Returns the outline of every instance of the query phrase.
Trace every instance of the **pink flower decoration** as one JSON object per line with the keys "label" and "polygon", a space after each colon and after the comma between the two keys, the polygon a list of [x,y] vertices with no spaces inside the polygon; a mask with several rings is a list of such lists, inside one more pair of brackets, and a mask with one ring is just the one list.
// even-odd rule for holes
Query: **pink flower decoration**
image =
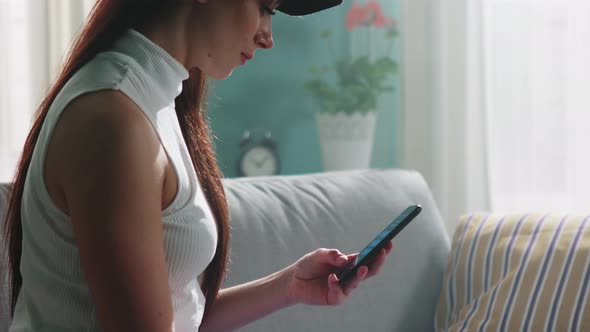
{"label": "pink flower decoration", "polygon": [[366,24],[369,18],[368,12],[365,7],[360,7],[354,2],[346,17],[346,29],[349,31],[360,25]]}
{"label": "pink flower decoration", "polygon": [[380,3],[374,0],[371,0],[366,4],[364,8],[369,11],[371,11],[376,14],[381,12],[381,7]]}
{"label": "pink flower decoration", "polygon": [[378,28],[394,25],[395,21],[391,18],[385,16],[382,11],[380,3],[374,0],[370,0],[365,6],[360,6],[355,3],[353,3],[351,8],[347,14],[346,19],[346,29],[350,31],[359,26],[367,25],[371,24]]}
{"label": "pink flower decoration", "polygon": [[372,24],[377,28],[381,28],[387,26],[391,26],[395,24],[395,21],[391,18],[387,17],[381,12],[377,12],[374,17],[373,20]]}

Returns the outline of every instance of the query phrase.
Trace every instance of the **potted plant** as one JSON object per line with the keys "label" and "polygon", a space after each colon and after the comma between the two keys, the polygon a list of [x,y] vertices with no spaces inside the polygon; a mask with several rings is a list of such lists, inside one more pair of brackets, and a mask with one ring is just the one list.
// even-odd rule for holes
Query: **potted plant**
{"label": "potted plant", "polygon": [[[355,56],[349,55],[335,60],[330,64],[322,66],[310,66],[309,71],[315,77],[304,82],[304,87],[318,103],[319,109],[315,117],[319,132],[324,170],[368,168],[371,157],[379,97],[384,93],[393,91],[392,78],[398,69],[392,55],[394,39],[397,35],[395,20],[384,15],[378,2],[371,1],[363,6],[353,3],[346,16],[345,28],[351,33],[356,32],[366,35],[361,38],[366,42],[361,54]],[[382,35],[387,46],[387,54],[371,54],[372,34]],[[321,32],[321,37],[325,38],[333,56],[332,29],[326,29]]]}

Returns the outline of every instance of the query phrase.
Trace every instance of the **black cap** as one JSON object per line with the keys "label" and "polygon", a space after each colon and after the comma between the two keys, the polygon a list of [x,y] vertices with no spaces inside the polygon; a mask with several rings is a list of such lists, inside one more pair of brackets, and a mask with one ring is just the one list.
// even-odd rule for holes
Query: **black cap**
{"label": "black cap", "polygon": [[288,15],[295,16],[300,16],[310,14],[330,8],[338,5],[342,3],[342,0],[279,0],[280,4],[276,9]]}

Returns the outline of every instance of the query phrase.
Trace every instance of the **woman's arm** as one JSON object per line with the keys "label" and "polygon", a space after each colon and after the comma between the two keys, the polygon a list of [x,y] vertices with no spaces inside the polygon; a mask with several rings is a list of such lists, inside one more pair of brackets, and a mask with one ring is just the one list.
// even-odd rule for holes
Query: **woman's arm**
{"label": "woman's arm", "polygon": [[70,216],[80,257],[80,263],[96,306],[97,317],[104,332],[122,331],[173,332],[173,312],[164,251],[161,215],[165,159],[165,154],[154,131],[143,113],[126,97],[119,92],[105,91],[82,96],[65,109],[55,130],[48,152],[52,172],[46,173],[50,182],[59,184],[59,190],[63,192],[64,204],[61,208]]}
{"label": "woman's arm", "polygon": [[288,269],[285,269],[263,278],[244,284],[221,290],[215,305],[209,317],[202,324],[199,331],[213,331],[217,332],[228,331],[233,331],[243,326],[275,311],[296,304],[293,300],[288,298],[286,289],[289,278]]}
{"label": "woman's arm", "polygon": [[335,249],[319,249],[304,256],[292,265],[267,277],[241,285],[221,290],[209,317],[202,323],[200,331],[233,331],[275,311],[298,303],[316,305],[337,305],[343,303],[350,294],[364,278],[376,275],[392,247],[391,242],[370,265],[359,268],[356,276],[344,289],[340,286],[334,273],[356,258],[357,254],[347,256]]}

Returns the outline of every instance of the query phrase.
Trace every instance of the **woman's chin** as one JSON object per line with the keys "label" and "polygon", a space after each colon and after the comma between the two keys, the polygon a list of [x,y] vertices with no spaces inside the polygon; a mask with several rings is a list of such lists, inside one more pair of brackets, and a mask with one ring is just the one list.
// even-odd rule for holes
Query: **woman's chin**
{"label": "woman's chin", "polygon": [[229,77],[233,73],[234,69],[233,67],[232,69],[225,71],[220,71],[208,74],[206,75],[210,78],[216,80],[223,80]]}

